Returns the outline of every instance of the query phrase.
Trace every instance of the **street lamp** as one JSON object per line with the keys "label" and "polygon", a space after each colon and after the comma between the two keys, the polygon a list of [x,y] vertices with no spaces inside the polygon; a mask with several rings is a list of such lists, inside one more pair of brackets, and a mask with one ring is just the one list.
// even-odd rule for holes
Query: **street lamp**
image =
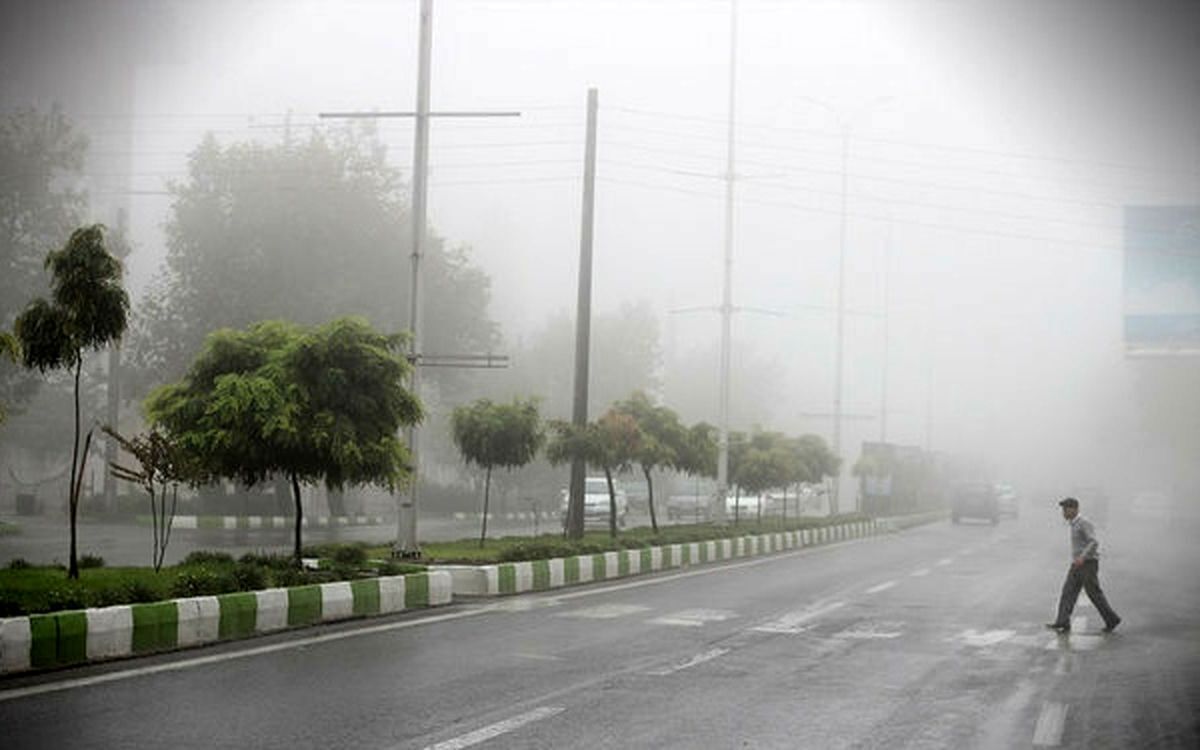
{"label": "street lamp", "polygon": [[[854,121],[892,101],[894,97],[884,96],[874,98],[847,115],[837,108],[821,100],[806,96],[800,96],[796,99],[821,107],[833,117],[838,127],[841,139],[841,204],[839,228],[838,279],[837,296],[835,375],[833,410],[832,449],[835,456],[841,457],[841,427],[843,412],[844,329],[845,317],[845,271],[848,189],[848,157],[850,136]],[[844,467],[844,461],[834,479],[830,509],[831,515],[840,511],[840,478]]]}

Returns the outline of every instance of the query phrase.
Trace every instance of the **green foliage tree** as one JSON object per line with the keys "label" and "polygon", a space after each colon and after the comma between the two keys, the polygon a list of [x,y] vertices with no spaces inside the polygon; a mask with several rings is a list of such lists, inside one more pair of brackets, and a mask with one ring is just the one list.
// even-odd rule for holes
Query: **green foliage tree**
{"label": "green foliage tree", "polygon": [[161,569],[169,542],[178,501],[179,484],[197,485],[202,483],[207,477],[192,455],[183,450],[179,444],[158,430],[154,430],[131,437],[121,436],[112,426],[104,425],[101,429],[138,462],[137,468],[116,462],[110,462],[110,470],[115,477],[139,485],[148,493],[153,537],[152,564],[156,573]]}
{"label": "green foliage tree", "polygon": [[[606,478],[610,503],[609,531],[614,538],[617,534],[617,504],[613,475],[631,467],[640,445],[641,433],[635,421],[629,415],[610,410],[598,419],[580,428],[569,422],[558,420],[550,422],[551,435],[545,453],[552,464],[559,465],[579,459],[589,466],[603,470]],[[577,539],[583,536],[583,507],[568,508],[568,521],[566,532],[568,538]]]}
{"label": "green foliage tree", "polygon": [[[0,269],[0,328],[11,328],[16,317],[33,298],[47,291],[43,263],[47,249],[55,246],[83,221],[87,197],[74,186],[83,167],[87,143],[58,107],[46,112],[24,108],[0,118]],[[20,366],[0,356],[0,402],[14,413],[34,395],[40,380]]]}
{"label": "green foliage tree", "polygon": [[68,576],[73,579],[78,578],[76,521],[85,463],[92,433],[89,429],[82,456],[79,449],[80,427],[80,376],[86,351],[102,348],[118,340],[126,328],[129,306],[129,298],[121,283],[122,270],[120,262],[107,251],[101,224],[75,229],[63,248],[47,255],[45,265],[51,274],[51,297],[34,299],[15,321],[15,335],[19,342],[24,366],[40,370],[66,369],[72,372],[74,387],[74,431],[69,492],[70,556]]}
{"label": "green foliage tree", "polygon": [[372,483],[394,489],[411,475],[410,456],[397,431],[422,419],[420,402],[402,386],[411,366],[401,352],[405,336],[379,334],[362,318],[342,318],[311,330],[278,320],[255,324],[245,331],[221,330],[210,335],[203,350],[182,381],[157,388],[146,401],[149,420],[191,453],[209,475],[238,479],[249,486],[281,474],[291,485],[295,509],[294,556],[299,564],[302,521],[301,484],[322,481],[330,488]]}
{"label": "green foliage tree", "polygon": [[481,399],[473,403],[456,408],[452,413],[451,422],[453,440],[466,461],[485,469],[483,515],[480,542],[481,547],[486,539],[492,469],[499,466],[508,469],[521,467],[533,460],[546,439],[535,399],[515,399],[509,404],[497,404],[487,399]]}
{"label": "green foliage tree", "polygon": [[[11,362],[15,363],[19,361],[20,351],[19,344],[16,338],[10,333],[4,331],[0,331],[0,360],[6,359]],[[0,400],[0,424],[3,424],[7,416],[7,408],[4,401]]]}
{"label": "green foliage tree", "polygon": [[644,392],[636,391],[629,398],[614,405],[612,411],[631,417],[640,432],[636,453],[633,458],[642,470],[647,485],[650,519],[654,532],[658,533],[652,475],[652,471],[661,468],[678,468],[686,465],[685,459],[688,448],[688,432],[676,413],[667,407],[654,404]]}
{"label": "green foliage tree", "polygon": [[[223,145],[210,134],[190,155],[187,178],[170,186],[172,209],[166,224],[167,250],[165,266],[146,296],[127,355],[144,386],[180,377],[210,331],[225,327],[240,329],[260,320],[283,319],[314,326],[342,316],[363,316],[380,330],[403,330],[407,325],[411,267],[406,186],[399,171],[387,163],[386,150],[370,127],[330,131],[274,144],[246,142]],[[495,324],[487,317],[491,280],[471,262],[468,250],[433,235],[427,245],[423,264],[425,319],[423,346],[427,352],[467,353],[493,350],[497,334]],[[462,375],[446,367],[428,375],[425,382],[437,386]]]}

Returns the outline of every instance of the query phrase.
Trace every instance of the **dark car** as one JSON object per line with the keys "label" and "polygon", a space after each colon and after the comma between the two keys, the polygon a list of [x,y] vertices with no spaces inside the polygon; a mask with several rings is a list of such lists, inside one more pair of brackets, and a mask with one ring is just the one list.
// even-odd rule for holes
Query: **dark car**
{"label": "dark car", "polygon": [[989,520],[993,524],[998,523],[1000,515],[999,498],[992,482],[962,482],[955,485],[951,488],[951,521],[956,523],[965,518],[975,518]]}

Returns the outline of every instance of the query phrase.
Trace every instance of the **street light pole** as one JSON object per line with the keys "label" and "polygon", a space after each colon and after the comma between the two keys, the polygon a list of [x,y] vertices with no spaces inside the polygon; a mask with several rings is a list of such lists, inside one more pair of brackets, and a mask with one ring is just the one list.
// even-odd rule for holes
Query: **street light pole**
{"label": "street light pole", "polygon": [[721,328],[719,402],[719,418],[716,507],[712,515],[716,522],[723,523],[725,519],[725,503],[728,492],[729,434],[729,415],[732,321],[733,308],[732,299],[732,277],[734,230],[735,140],[737,11],[737,0],[731,0],[730,61],[728,97],[727,153],[725,211],[723,286],[721,310]]}

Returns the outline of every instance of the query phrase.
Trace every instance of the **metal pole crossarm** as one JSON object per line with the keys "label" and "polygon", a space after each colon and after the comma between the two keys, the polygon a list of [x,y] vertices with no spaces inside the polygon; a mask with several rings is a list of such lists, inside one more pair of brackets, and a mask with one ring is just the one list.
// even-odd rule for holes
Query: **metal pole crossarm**
{"label": "metal pole crossarm", "polygon": [[418,365],[424,367],[482,368],[503,368],[508,366],[510,358],[506,355],[494,355],[490,354],[478,355],[424,355],[417,353],[411,359]]}
{"label": "metal pole crossarm", "polygon": [[[364,112],[346,111],[344,112],[322,112],[317,114],[320,119],[365,119],[388,118],[416,118],[419,113],[415,111],[396,111]],[[429,117],[463,117],[467,118],[480,117],[519,117],[523,114],[519,111],[446,111],[434,112],[430,111],[422,116]]]}

